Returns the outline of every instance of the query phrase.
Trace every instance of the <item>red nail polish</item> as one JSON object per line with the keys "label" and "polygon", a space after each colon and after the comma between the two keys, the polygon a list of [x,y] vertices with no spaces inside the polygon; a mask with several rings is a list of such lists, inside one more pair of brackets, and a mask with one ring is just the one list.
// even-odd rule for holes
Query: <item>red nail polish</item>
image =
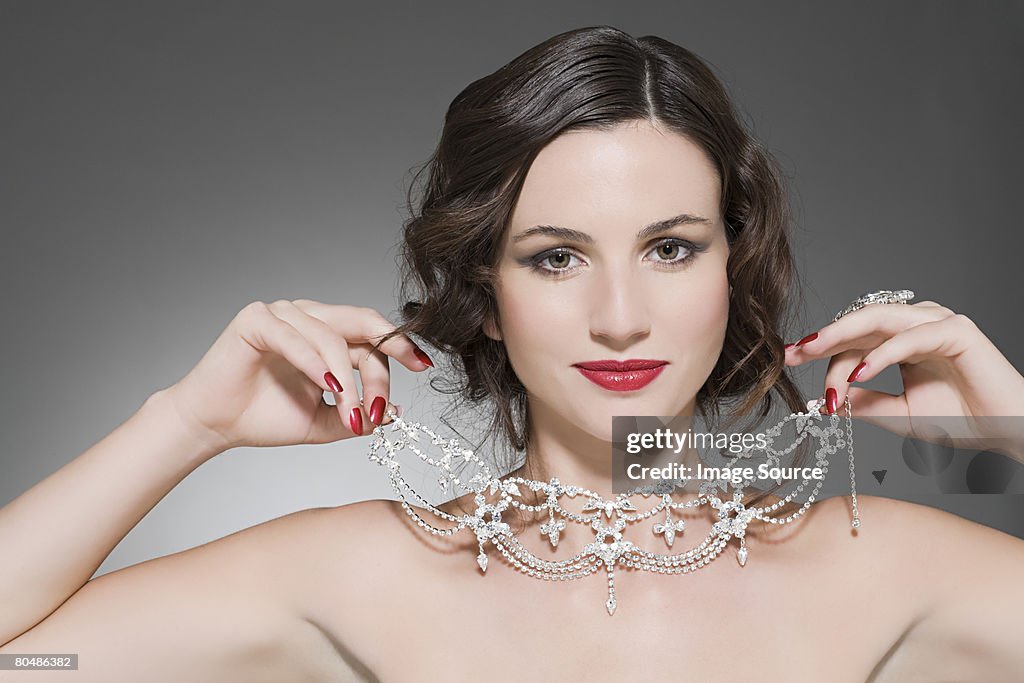
{"label": "red nail polish", "polygon": [[857,381],[860,375],[866,366],[866,363],[862,360],[855,368],[851,373],[847,380],[848,384]]}
{"label": "red nail polish", "polygon": [[811,341],[812,341],[818,337],[818,332],[814,332],[806,336],[797,342],[795,346],[800,346]]}
{"label": "red nail polish", "polygon": [[784,345],[784,350],[786,350],[790,348],[795,346],[795,344],[793,343],[788,343]]}
{"label": "red nail polish", "polygon": [[361,412],[357,406],[350,411],[350,426],[355,435],[362,435],[362,421]]}
{"label": "red nail polish", "polygon": [[827,411],[829,415],[834,414],[838,407],[838,398],[836,389],[830,387],[826,389],[825,398],[825,402]]}
{"label": "red nail polish", "polygon": [[330,387],[331,391],[339,393],[343,391],[342,387],[340,383],[332,372],[329,371],[324,374],[324,380],[326,384]]}
{"label": "red nail polish", "polygon": [[382,421],[386,403],[382,396],[378,396],[372,401],[369,411],[369,418],[371,422],[377,425],[380,425]]}
{"label": "red nail polish", "polygon": [[418,348],[414,348],[414,353],[419,360],[426,365],[433,367],[434,365],[430,358],[429,358],[425,352]]}

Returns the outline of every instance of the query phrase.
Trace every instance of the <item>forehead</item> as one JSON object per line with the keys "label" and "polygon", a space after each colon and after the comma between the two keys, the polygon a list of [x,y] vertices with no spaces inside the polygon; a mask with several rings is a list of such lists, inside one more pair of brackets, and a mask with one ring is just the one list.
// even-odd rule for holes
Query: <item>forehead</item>
{"label": "forehead", "polygon": [[698,213],[717,220],[721,184],[715,166],[700,147],[683,135],[643,122],[630,122],[608,130],[582,130],[563,133],[540,151],[529,170],[512,217],[515,224],[558,221],[592,221],[599,216],[627,221],[632,226],[684,212]]}

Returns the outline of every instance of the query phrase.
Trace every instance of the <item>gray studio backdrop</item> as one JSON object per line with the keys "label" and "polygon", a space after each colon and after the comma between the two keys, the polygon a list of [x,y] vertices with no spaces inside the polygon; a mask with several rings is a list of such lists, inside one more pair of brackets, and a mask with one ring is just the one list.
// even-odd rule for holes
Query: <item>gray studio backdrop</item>
{"label": "gray studio backdrop", "polygon": [[[3,352],[0,421],[0,506],[77,456],[128,417],[150,393],[177,380],[196,362],[235,313],[253,299],[304,298],[371,306],[396,320],[395,251],[410,170],[427,158],[437,140],[447,104],[464,86],[553,34],[585,25],[610,24],[638,36],[654,33],[689,47],[712,64],[765,144],[779,157],[794,187],[798,259],[807,288],[803,335],[824,325],[841,306],[867,290],[906,287],[971,316],[1018,368],[1023,367],[1020,198],[1023,118],[1024,5],[1019,3],[883,2],[838,4],[665,2],[626,8],[620,3],[492,3],[402,4],[206,2],[4,2],[0,3],[0,198]],[[96,574],[183,549],[295,510],[393,496],[381,469],[366,458],[366,438],[329,445],[231,451],[203,465],[160,502],[114,551]],[[1018,495],[936,495],[924,501],[1024,537],[1024,498]],[[418,416],[432,412],[427,377],[393,364],[393,399]],[[821,395],[825,360],[798,374],[808,396]],[[899,376],[891,368],[872,386],[895,392]],[[859,474],[860,491],[886,495],[866,471]]]}

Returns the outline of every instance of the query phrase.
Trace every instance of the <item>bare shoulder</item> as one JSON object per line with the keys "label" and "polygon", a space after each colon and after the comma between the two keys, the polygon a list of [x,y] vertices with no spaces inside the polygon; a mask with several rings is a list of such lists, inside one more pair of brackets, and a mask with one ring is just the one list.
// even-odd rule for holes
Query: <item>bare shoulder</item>
{"label": "bare shoulder", "polygon": [[[915,556],[950,567],[959,567],[958,576],[963,576],[966,562],[979,568],[976,560],[1000,557],[1024,561],[1024,539],[931,505],[862,494],[858,496],[864,533],[873,532],[890,536],[895,535],[902,541]],[[832,499],[834,507],[848,504],[848,498],[840,497]]]}
{"label": "bare shoulder", "polygon": [[[358,662],[348,663],[339,655],[345,648],[310,617],[311,603],[336,587],[323,563],[357,547],[361,518],[372,516],[373,503],[354,506],[343,515],[333,508],[315,508],[286,514],[186,550],[142,562],[93,578],[38,624],[3,647],[3,652],[78,652],[82,667],[76,680],[350,680],[359,678]],[[355,575],[350,563],[336,562],[330,567],[340,576]],[[356,603],[350,590],[338,604]]]}
{"label": "bare shoulder", "polygon": [[[301,573],[295,582],[301,592],[300,609],[305,619],[316,626],[333,645],[342,661],[355,673],[352,678],[373,679],[372,673],[386,668],[395,651],[394,643],[403,641],[431,617],[434,606],[428,597],[433,594],[437,582],[445,579],[444,563],[450,560],[445,552],[435,552],[443,547],[445,542],[419,530],[398,500],[368,500],[312,512],[290,543],[300,549],[295,568]],[[429,512],[411,507],[427,521],[431,518]]]}
{"label": "bare shoulder", "polygon": [[301,580],[297,582],[302,611],[316,617],[336,599],[349,602],[345,612],[352,613],[359,595],[378,581],[386,581],[386,569],[400,560],[404,552],[398,515],[402,514],[395,501],[375,499],[326,508],[318,508],[305,511],[307,519],[289,533],[288,544],[295,549],[295,569],[301,572]]}
{"label": "bare shoulder", "polygon": [[[883,551],[908,567],[930,567],[925,577],[941,585],[944,578],[952,578],[958,583],[966,575],[976,575],[997,559],[1014,563],[1024,562],[1024,540],[1012,535],[931,505],[877,496],[857,494],[861,525],[857,532],[850,535],[856,545],[865,550]],[[850,530],[852,517],[849,496],[837,496],[818,503],[820,522],[816,531],[822,534],[832,533],[835,527],[843,525]],[[947,570],[955,570],[952,575],[943,572]]]}
{"label": "bare shoulder", "polygon": [[[312,540],[316,539],[309,551],[318,554],[325,566],[355,573],[371,570],[377,573],[396,563],[412,559],[418,548],[415,523],[403,509],[400,500],[373,499],[330,508],[321,508],[307,511],[315,516],[302,532]],[[413,507],[426,520],[430,520],[431,514]]]}
{"label": "bare shoulder", "polygon": [[[1019,646],[1019,632],[1024,610],[1024,595],[1019,578],[1024,561],[1024,539],[933,506],[881,497],[858,495],[862,524],[856,543],[861,549],[855,556],[879,594],[914,603],[917,614],[908,633],[873,681],[898,680],[886,672],[921,672],[924,665],[933,666],[935,675],[950,680],[1024,680],[1024,651]],[[838,497],[823,502],[822,518],[850,519],[848,497]]]}
{"label": "bare shoulder", "polygon": [[[941,548],[948,551],[950,542],[955,545],[966,544],[978,550],[982,548],[1001,549],[1006,552],[1024,552],[1024,540],[999,530],[931,505],[873,495],[857,494],[858,506],[862,525],[858,535],[863,541],[872,536],[887,543],[894,535],[906,543],[913,545],[912,538],[942,539]],[[837,496],[819,502],[813,507],[820,508],[820,518],[830,520],[821,526],[831,526],[845,519],[847,529],[852,518],[849,496]],[[913,552],[918,553],[923,549],[918,546]]]}
{"label": "bare shoulder", "polygon": [[[293,544],[306,547],[306,572],[313,571],[315,577],[337,585],[341,579],[358,588],[358,595],[348,595],[349,590],[338,590],[349,602],[348,613],[358,606],[357,602],[369,592],[365,588],[370,587],[400,592],[403,588],[395,584],[407,585],[421,577],[429,581],[431,567],[442,564],[445,552],[461,546],[449,539],[432,536],[417,527],[417,521],[407,513],[400,501],[375,499],[311,511],[314,515],[301,532],[302,540]],[[437,525],[438,519],[428,511],[409,505],[410,509],[426,523]],[[315,610],[322,608],[324,594],[320,592],[305,602]],[[375,612],[383,606],[379,597],[371,602]],[[417,568],[415,572],[408,571],[411,565]],[[314,582],[306,586],[318,586]]]}

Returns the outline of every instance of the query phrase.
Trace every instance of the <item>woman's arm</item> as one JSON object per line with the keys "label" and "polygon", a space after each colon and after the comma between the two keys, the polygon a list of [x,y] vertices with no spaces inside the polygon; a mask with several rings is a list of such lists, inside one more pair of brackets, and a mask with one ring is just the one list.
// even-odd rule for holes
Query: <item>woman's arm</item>
{"label": "woman's arm", "polygon": [[[0,655],[78,655],[78,666],[73,681],[146,681],[150,683],[188,681],[295,681],[354,680],[358,677],[335,648],[332,638],[305,615],[324,593],[338,593],[333,583],[311,583],[311,568],[318,566],[326,550],[339,554],[338,540],[351,536],[353,513],[344,508],[315,508],[288,514],[191,549],[129,566],[91,580],[35,627],[0,648]],[[0,681],[37,681],[40,671],[0,671]],[[346,585],[347,567],[342,562],[331,576]]]}
{"label": "woman's arm", "polygon": [[0,641],[5,644],[43,620],[86,583],[117,544],[178,482],[218,452],[187,428],[162,390],[151,395],[136,413],[95,445],[0,509],[0,548],[4,548],[0,574]]}
{"label": "woman's arm", "polygon": [[[412,340],[402,334],[380,341],[397,328],[374,309],[301,300],[251,303],[240,310],[192,370],[176,384],[153,394],[133,416],[93,447],[0,510],[0,547],[9,552],[0,563],[0,654],[87,651],[93,667],[89,680],[230,679],[235,671],[241,680],[297,680],[286,671],[305,671],[312,680],[337,679],[338,655],[330,638],[307,618],[311,596],[318,590],[300,570],[317,564],[300,558],[333,537],[335,515],[311,512],[287,516],[185,552],[152,560],[87,581],[119,541],[172,488],[205,461],[233,447],[331,443],[367,432],[370,426],[389,423],[390,357],[417,372],[431,365]],[[159,658],[160,675],[145,668]],[[323,400],[326,391],[334,393],[335,406]],[[360,392],[370,401],[364,412]],[[354,380],[358,368],[362,393]]]}

